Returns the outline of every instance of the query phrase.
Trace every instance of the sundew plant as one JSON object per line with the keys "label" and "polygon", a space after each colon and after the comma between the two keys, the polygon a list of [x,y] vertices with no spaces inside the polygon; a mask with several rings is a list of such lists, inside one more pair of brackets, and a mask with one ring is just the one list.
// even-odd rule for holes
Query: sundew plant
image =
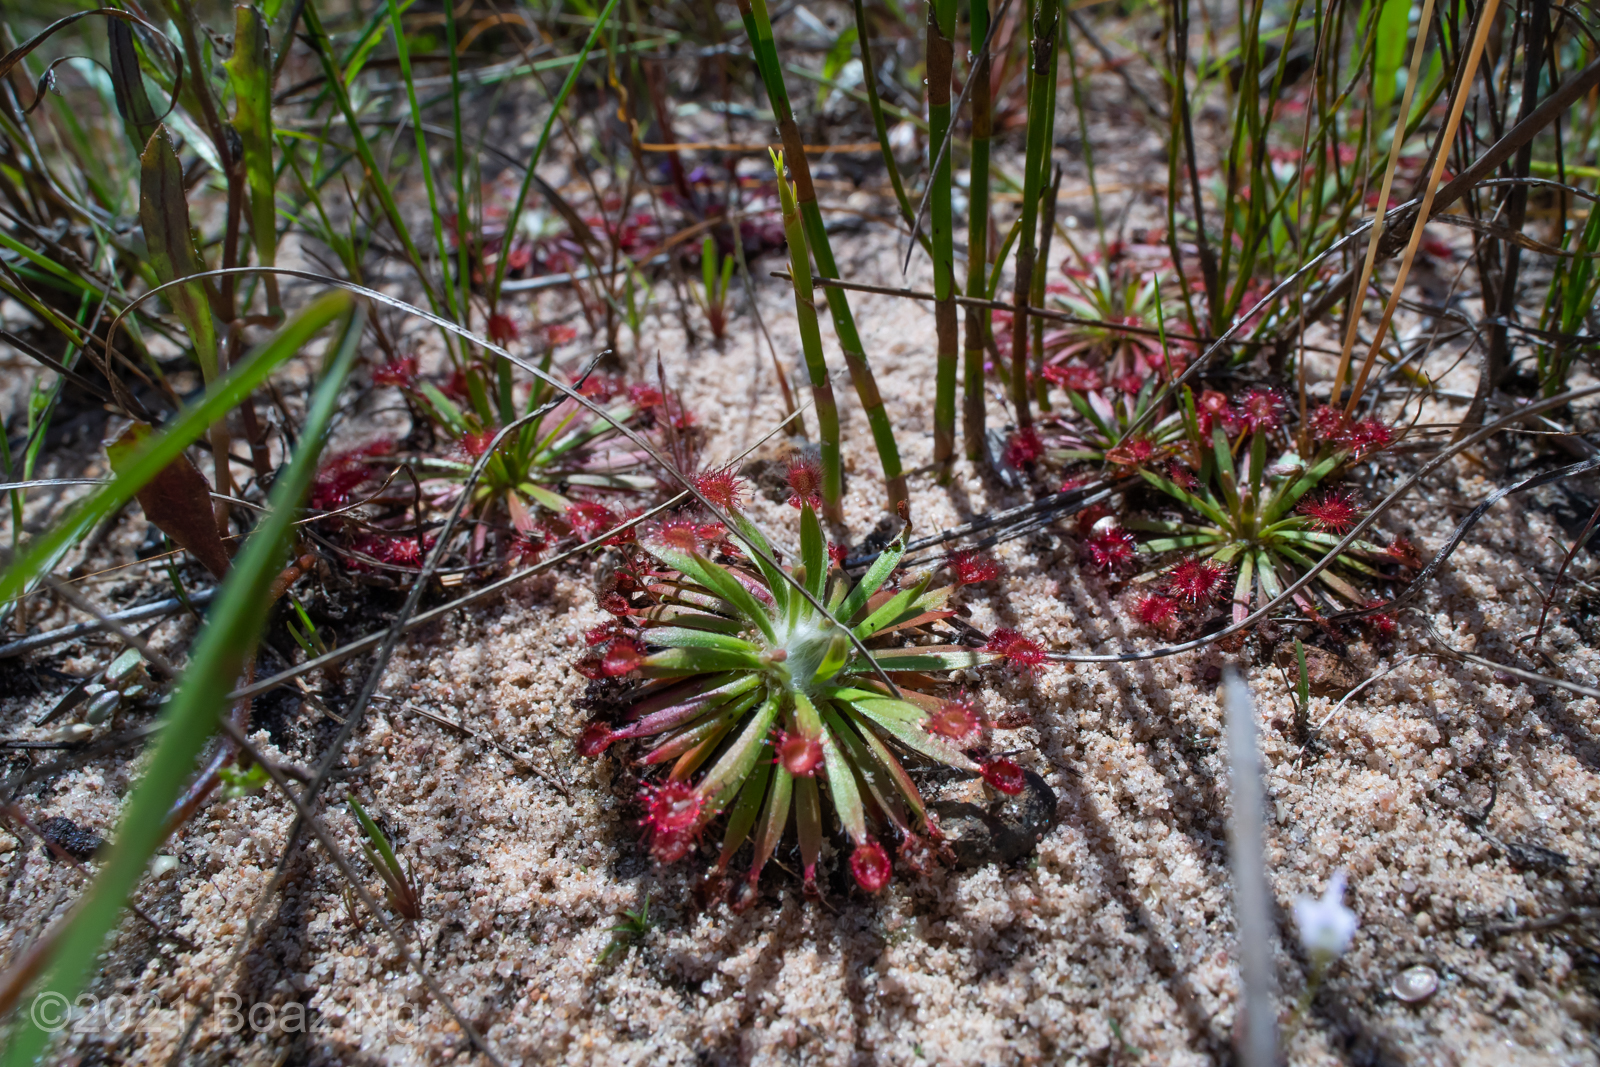
{"label": "sundew plant", "polygon": [[[333,970],[339,982],[415,982],[417,1059],[547,1060],[603,1018],[618,1043],[693,1029],[616,1024],[613,976],[752,1033],[805,998],[751,996],[729,1011],[716,977],[685,999],[676,963],[758,927],[727,912],[781,899],[768,954],[838,952],[825,924],[852,921],[980,963],[998,941],[1040,961],[1094,942],[1059,895],[1118,883],[1082,877],[1129,828],[1114,774],[1212,713],[1131,721],[1152,675],[1097,666],[1141,661],[1180,677],[1201,649],[1297,640],[1297,775],[1361,776],[1349,703],[1313,720],[1310,646],[1367,678],[1344,699],[1403,702],[1441,669],[1484,675],[1434,771],[1448,810],[1480,811],[1487,862],[1424,857],[1441,906],[1464,871],[1475,896],[1574,922],[1485,926],[1484,967],[1514,944],[1578,964],[1557,992],[1455,1026],[1488,1048],[1527,1022],[1554,1046],[1592,1031],[1585,898],[1568,854],[1492,837],[1471,738],[1509,731],[1570,800],[1596,794],[1575,731],[1469,722],[1487,706],[1548,717],[1558,700],[1593,698],[1594,504],[1572,525],[1535,488],[1578,501],[1593,470],[1600,275],[1600,23],[1593,5],[1537,0],[1171,1],[633,0],[281,0],[68,5],[11,0],[0,55],[0,475],[10,534],[0,553],[0,731],[6,756],[7,954],[0,966],[6,1066],[85,1059],[304,1058],[287,1029],[208,1030],[228,989],[285,990],[353,951],[384,966]],[[218,960],[186,986],[175,1040],[47,1027],[33,1005],[158,994],[175,967]],[[515,814],[509,857],[533,857],[564,889],[474,929],[500,849],[462,863],[462,825]],[[1122,1053],[1161,1063],[1230,1048],[1224,1022],[1159,1018],[1138,1004],[1109,1019]],[[473,953],[517,942],[519,922],[612,938],[614,972],[557,975],[524,951],[513,974]],[[861,1058],[962,1058],[879,1025],[894,991],[837,953]],[[1529,577],[1538,625],[1469,552],[1453,557],[1468,581],[1432,583],[1484,514],[1520,493],[1508,557]],[[977,979],[956,990],[1021,1059],[1095,1054],[1101,1019],[1081,1044],[1031,1025],[1047,979],[1015,1015]],[[1228,923],[1159,909],[1130,937],[1195,960],[1233,951]],[[1296,1012],[1290,1051],[1387,1027],[1361,996],[1336,1011]],[[1351,904],[1406,957],[1440,956],[1421,923],[1352,881]],[[504,640],[534,660],[524,700],[462,662]],[[1280,834],[1287,869],[1259,886],[1328,885],[1325,858]],[[1106,832],[1059,831],[1047,794],[1067,777]],[[532,1026],[510,985],[471,986],[487,975],[578,995]],[[1253,730],[1289,693],[1242,656]],[[291,958],[259,949],[298,916],[337,915]],[[1351,951],[1317,996],[1389,984]],[[694,920],[659,885],[685,870],[709,872]],[[1126,597],[1139,631],[1087,625],[1100,594]],[[1126,953],[1083,959],[1103,988],[1129,988]],[[1350,842],[1381,867],[1395,839],[1375,820]],[[797,1012],[786,1055],[827,1057]],[[1064,712],[1095,686],[1116,695],[1075,725]],[[500,1005],[487,1036],[451,996]],[[583,637],[563,627],[596,604],[610,619]],[[916,973],[933,954],[893,950],[885,967]],[[1273,1006],[1237,1001],[1257,1031],[1280,1019]],[[983,921],[924,923],[953,900]],[[502,1034],[537,1034],[551,1047],[496,1049]],[[1321,817],[1286,793],[1274,818]],[[578,928],[621,906],[627,929]]]}
{"label": "sundew plant", "polygon": [[939,675],[1005,659],[1032,665],[1041,658],[1038,647],[1016,634],[999,633],[981,650],[937,640],[936,626],[949,615],[955,584],[934,587],[935,571],[895,580],[905,549],[904,535],[889,545],[857,581],[848,577],[833,559],[811,500],[800,500],[800,557],[790,566],[781,565],[771,544],[739,510],[726,478],[719,494],[734,526],[670,519],[639,542],[643,554],[629,584],[636,596],[608,603],[617,620],[593,632],[580,669],[597,677],[640,677],[649,681],[629,693],[622,723],[597,720],[583,734],[579,749],[594,756],[620,741],[639,739],[639,763],[654,770],[641,796],[650,850],[659,861],[676,861],[690,854],[713,824],[721,825],[721,845],[712,873],[719,881],[747,841],[752,853],[736,901],[749,902],[762,871],[794,826],[807,894],[815,895],[824,837],[838,824],[851,846],[849,866],[857,884],[870,893],[881,889],[892,875],[886,840],[911,870],[926,870],[940,852],[941,832],[905,765],[910,758],[980,775],[1002,792],[1021,792],[1022,772],[1015,763],[985,754],[985,716],[971,697],[937,695]]}
{"label": "sundew plant", "polygon": [[[1302,573],[1316,567],[1363,515],[1351,491],[1329,486],[1350,462],[1368,457],[1393,442],[1393,429],[1375,419],[1353,422],[1331,408],[1319,409],[1312,421],[1312,456],[1303,460],[1285,430],[1282,398],[1268,390],[1252,389],[1235,403],[1218,391],[1206,391],[1197,399],[1186,392],[1183,413],[1187,434],[1187,454],[1168,461],[1139,465],[1139,476],[1191,514],[1182,519],[1130,518],[1125,524],[1128,530],[1159,534],[1137,545],[1139,554],[1157,558],[1182,552],[1180,559],[1141,576],[1141,582],[1159,581],[1160,591],[1140,599],[1137,612],[1147,623],[1163,627],[1183,609],[1195,609],[1227,594],[1235,621],[1243,621],[1253,608],[1275,598]],[[1381,577],[1377,564],[1407,559],[1404,545],[1385,547],[1360,539],[1317,573],[1322,587],[1349,607],[1363,606],[1370,599],[1352,583]],[[1296,594],[1296,602],[1305,612],[1319,612],[1319,603],[1305,592]]]}

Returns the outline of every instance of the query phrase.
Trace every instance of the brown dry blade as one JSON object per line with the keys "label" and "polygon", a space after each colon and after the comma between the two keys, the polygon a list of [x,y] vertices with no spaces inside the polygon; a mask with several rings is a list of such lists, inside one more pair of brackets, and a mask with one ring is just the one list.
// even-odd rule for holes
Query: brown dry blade
{"label": "brown dry blade", "polygon": [[[167,283],[203,272],[206,267],[194,243],[184,185],[182,167],[165,125],[158,125],[141,156],[140,214],[150,262],[160,282]],[[218,375],[216,335],[204,282],[196,281],[166,289],[163,297],[184,322],[207,384]]]}
{"label": "brown dry blade", "polygon": [[[136,493],[136,497],[148,519],[220,580],[228,571],[231,559],[218,531],[210,495],[210,484],[186,456],[181,455]],[[112,469],[117,472],[152,432],[150,424],[135,422],[106,448]]]}
{"label": "brown dry blade", "polygon": [[124,21],[113,19],[108,22],[108,49],[115,102],[124,124],[124,129],[136,152],[142,154],[157,126],[158,120],[147,96],[131,29]]}
{"label": "brown dry blade", "polygon": [[98,15],[139,25],[164,44],[175,71],[173,94],[174,102],[181,88],[183,72],[182,58],[178,51],[171,47],[159,29],[149,22],[130,12],[111,8],[101,8],[75,13],[59,19],[19,46],[0,56],[0,79],[7,78],[18,63],[57,31],[85,18]]}

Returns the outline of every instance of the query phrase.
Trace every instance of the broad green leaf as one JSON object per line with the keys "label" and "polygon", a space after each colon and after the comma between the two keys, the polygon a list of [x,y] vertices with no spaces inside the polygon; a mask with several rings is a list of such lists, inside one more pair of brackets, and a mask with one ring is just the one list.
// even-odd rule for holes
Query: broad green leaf
{"label": "broad green leaf", "polygon": [[1408,36],[1411,0],[1376,0],[1382,6],[1377,16],[1375,31],[1377,35],[1373,61],[1372,99],[1379,123],[1385,122],[1385,114],[1395,100],[1397,89],[1397,74],[1404,59]]}

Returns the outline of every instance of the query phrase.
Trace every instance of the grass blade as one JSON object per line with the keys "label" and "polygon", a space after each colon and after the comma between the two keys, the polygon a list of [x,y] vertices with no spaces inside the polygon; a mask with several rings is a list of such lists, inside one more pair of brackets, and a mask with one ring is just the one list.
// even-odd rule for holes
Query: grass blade
{"label": "grass blade", "polygon": [[[55,959],[39,989],[72,1000],[88,981],[108,934],[120,918],[123,905],[166,833],[166,817],[226,703],[226,695],[251,655],[267,615],[260,609],[281,567],[296,510],[314,478],[324,436],[332,420],[343,383],[355,362],[362,330],[352,321],[313,398],[294,459],[272,487],[269,511],[251,535],[219,591],[183,678],[163,719],[166,724],[148,769],[131,793],[109,855],[81,905],[67,921]],[[27,1019],[14,1034],[4,1062],[9,1065],[32,1064],[51,1036]]]}
{"label": "grass blade", "polygon": [[228,376],[213,384],[199,403],[188,408],[158,436],[132,456],[110,484],[98,489],[52,529],[31,541],[17,560],[0,575],[0,603],[18,595],[27,582],[43,571],[46,563],[62,548],[81,539],[94,524],[121,507],[171,463],[212,424],[236,406],[266,379],[273,370],[298,352],[320,330],[349,309],[352,301],[348,294],[337,292],[321,297],[283,327],[255,353],[234,366]]}

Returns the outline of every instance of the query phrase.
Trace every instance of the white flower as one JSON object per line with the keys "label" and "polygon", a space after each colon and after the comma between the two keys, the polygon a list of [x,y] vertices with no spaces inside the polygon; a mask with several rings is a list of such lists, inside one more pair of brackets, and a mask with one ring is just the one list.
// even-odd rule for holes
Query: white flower
{"label": "white flower", "polygon": [[1348,948],[1358,925],[1356,914],[1343,905],[1342,898],[1346,883],[1346,873],[1341,869],[1333,874],[1323,895],[1319,900],[1305,895],[1298,898],[1294,906],[1294,914],[1302,944],[1309,955],[1331,961],[1344,953]]}

